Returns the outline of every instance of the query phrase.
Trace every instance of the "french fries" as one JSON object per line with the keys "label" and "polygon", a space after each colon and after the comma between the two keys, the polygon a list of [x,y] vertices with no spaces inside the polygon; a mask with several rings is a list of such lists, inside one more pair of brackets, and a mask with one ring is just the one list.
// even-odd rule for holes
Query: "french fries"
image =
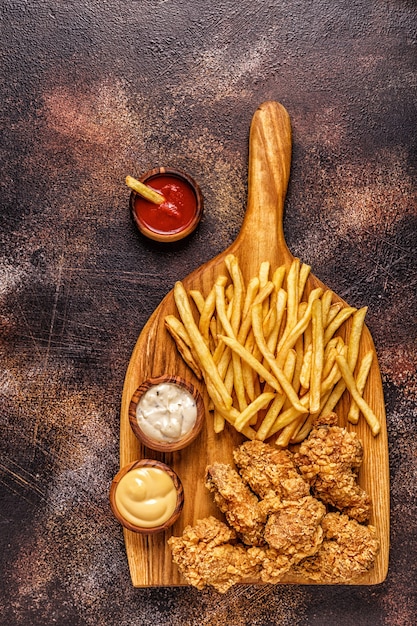
{"label": "french fries", "polygon": [[333,302],[333,291],[315,287],[309,294],[304,291],[311,267],[295,259],[290,267],[271,268],[268,262],[261,263],[258,274],[245,283],[237,257],[231,254],[225,258],[225,274],[219,276],[206,295],[196,290],[186,291],[182,282],[175,283],[174,296],[179,316],[166,315],[165,325],[175,342],[180,355],[200,380],[204,380],[209,398],[209,410],[213,413],[213,430],[219,434],[227,423],[250,439],[270,440],[273,436],[278,447],[301,442],[308,434],[316,417],[332,411],[345,392],[350,394],[349,422],[354,423],[363,415],[375,437],[381,428],[378,419],[363,397],[372,361],[372,351],[359,360],[360,346],[367,307],[358,309]]}

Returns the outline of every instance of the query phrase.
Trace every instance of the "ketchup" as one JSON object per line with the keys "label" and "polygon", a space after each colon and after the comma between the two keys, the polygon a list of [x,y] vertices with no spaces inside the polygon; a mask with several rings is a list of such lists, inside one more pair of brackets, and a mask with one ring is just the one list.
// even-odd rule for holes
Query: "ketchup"
{"label": "ketchup", "polygon": [[134,204],[134,210],[138,220],[149,230],[161,234],[175,234],[185,229],[192,221],[196,213],[197,207],[197,200],[194,192],[190,184],[185,180],[175,176],[166,174],[160,174],[145,181],[148,186],[164,195],[165,201],[159,205],[152,203],[138,195],[136,196]]}

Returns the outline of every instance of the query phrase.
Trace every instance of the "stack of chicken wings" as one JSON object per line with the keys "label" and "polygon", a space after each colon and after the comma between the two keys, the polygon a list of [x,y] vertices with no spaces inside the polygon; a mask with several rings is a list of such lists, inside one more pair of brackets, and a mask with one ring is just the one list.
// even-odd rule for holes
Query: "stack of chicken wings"
{"label": "stack of chicken wings", "polygon": [[174,561],[187,582],[202,590],[208,584],[223,594],[235,583],[257,580],[267,583],[277,583],[290,572],[320,583],[345,583],[356,578],[372,567],[379,549],[379,543],[374,527],[367,524],[371,508],[370,498],[358,483],[357,478],[363,455],[362,445],[356,434],[338,426],[336,414],[332,414],[317,420],[309,436],[295,454],[286,449],[279,449],[258,440],[248,441],[233,451],[236,468],[228,464],[214,463],[206,468],[206,484],[225,520],[220,520],[212,516],[198,521],[195,526],[187,526],[181,537],[171,537],[168,541]]}

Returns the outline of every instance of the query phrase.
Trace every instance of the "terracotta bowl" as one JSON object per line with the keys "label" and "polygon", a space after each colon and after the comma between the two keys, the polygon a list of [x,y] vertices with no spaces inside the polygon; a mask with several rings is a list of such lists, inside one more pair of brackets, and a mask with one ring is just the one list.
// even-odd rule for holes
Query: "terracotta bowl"
{"label": "terracotta bowl", "polygon": [[[203,399],[196,387],[178,376],[170,375],[163,375],[158,377],[150,378],[144,381],[135,392],[132,397],[129,408],[129,419],[132,430],[138,439],[147,447],[153,450],[164,452],[171,452],[183,449],[191,444],[199,435],[205,421],[205,408]],[[137,415],[137,407],[143,395],[152,387],[162,383],[168,383],[176,385],[189,392],[196,402],[197,416],[193,428],[176,441],[170,442],[159,441],[150,437],[143,431],[138,422]]]}
{"label": "terracotta bowl", "polygon": [[199,187],[195,180],[189,175],[183,171],[167,167],[158,167],[147,172],[137,180],[145,184],[150,184],[159,178],[167,176],[171,178],[176,179],[190,191],[190,197],[193,197],[194,206],[192,217],[178,229],[165,231],[163,227],[156,229],[149,226],[140,216],[140,211],[137,211],[135,207],[136,200],[140,201],[140,196],[134,191],[131,192],[129,205],[131,214],[135,224],[141,233],[145,236],[153,240],[161,242],[175,242],[188,236],[195,230],[201,219],[203,211],[203,196]]}
{"label": "terracotta bowl", "polygon": [[[183,508],[184,500],[184,493],[182,484],[180,479],[171,467],[161,462],[151,459],[143,459],[131,463],[121,469],[114,478],[111,485],[109,495],[111,508],[114,515],[125,528],[131,531],[142,534],[152,534],[159,533],[164,531],[173,525],[180,515]],[[159,469],[163,471],[172,479],[177,493],[177,497],[175,509],[171,516],[161,525],[150,527],[143,527],[132,524],[129,520],[125,519],[118,509],[116,501],[116,491],[120,482],[125,475],[132,470],[141,467],[149,467]]]}

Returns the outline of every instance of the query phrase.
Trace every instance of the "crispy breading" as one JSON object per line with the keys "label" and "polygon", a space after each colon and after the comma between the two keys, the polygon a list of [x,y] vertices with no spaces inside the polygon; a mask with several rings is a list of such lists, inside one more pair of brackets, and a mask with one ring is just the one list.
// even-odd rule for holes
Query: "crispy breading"
{"label": "crispy breading", "polygon": [[288,450],[274,448],[270,445],[258,440],[253,440],[244,443],[234,451],[234,460],[243,479],[260,498],[277,497],[284,499],[296,499],[309,494],[309,485],[299,473],[295,464],[292,453]]}
{"label": "crispy breading", "polygon": [[236,532],[214,516],[198,520],[195,526],[187,526],[181,537],[171,537],[168,542],[172,552],[173,561],[178,567],[187,582],[200,590],[208,585],[213,587],[221,593],[225,593],[232,585],[254,577],[258,574],[260,557],[256,552],[250,554],[242,544],[234,543],[236,539]]}
{"label": "crispy breading", "polygon": [[239,535],[245,544],[254,545],[260,545],[264,544],[263,533],[266,518],[259,507],[258,499],[243,482],[237,471],[227,464],[216,463],[206,468],[206,486],[213,495],[216,503],[220,510],[224,513],[229,524]]}
{"label": "crispy breading", "polygon": [[323,520],[322,525],[324,533],[324,539],[318,552],[314,555],[304,560],[293,568],[294,573],[301,574],[316,582],[325,583],[345,583],[356,578],[370,569],[373,565],[380,546],[374,527],[370,525],[366,526],[361,524],[344,514],[338,513],[328,513]]}
{"label": "crispy breading", "polygon": [[281,502],[269,516],[265,526],[264,535],[265,541],[280,554],[286,554],[290,559],[291,563],[296,563],[316,552],[322,542],[323,534],[321,523],[326,513],[326,509],[324,505],[312,496],[306,496],[297,500],[286,500]]}
{"label": "crispy breading", "polygon": [[259,572],[259,578],[263,583],[278,584],[282,578],[292,567],[292,561],[289,556],[281,553],[273,548],[265,547],[267,548],[251,548],[248,550],[248,554],[251,558],[256,557],[257,560],[261,565]]}
{"label": "crispy breading", "polygon": [[363,459],[363,448],[357,434],[337,426],[337,416],[333,413],[316,422],[308,438],[302,442],[298,453],[294,456],[296,464],[304,477],[310,483],[313,495],[360,522],[365,522],[369,518],[371,502],[370,498],[358,483],[358,471]]}

